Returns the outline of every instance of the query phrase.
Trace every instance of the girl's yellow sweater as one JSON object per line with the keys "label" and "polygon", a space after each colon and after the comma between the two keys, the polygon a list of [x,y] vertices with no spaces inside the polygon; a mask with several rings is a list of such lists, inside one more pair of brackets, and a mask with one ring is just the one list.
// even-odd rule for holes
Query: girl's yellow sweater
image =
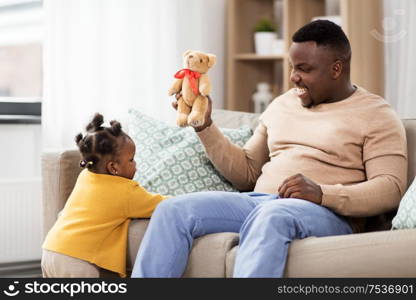
{"label": "girl's yellow sweater", "polygon": [[43,244],[43,248],[87,261],[107,270],[119,273],[121,277],[126,277],[126,256],[128,229],[131,218],[150,218],[157,204],[167,197],[162,195],[149,193],[135,181],[127,179],[122,177],[102,174],[97,174],[87,170],[83,170],[78,177],[76,184],[60,216],[48,234]]}

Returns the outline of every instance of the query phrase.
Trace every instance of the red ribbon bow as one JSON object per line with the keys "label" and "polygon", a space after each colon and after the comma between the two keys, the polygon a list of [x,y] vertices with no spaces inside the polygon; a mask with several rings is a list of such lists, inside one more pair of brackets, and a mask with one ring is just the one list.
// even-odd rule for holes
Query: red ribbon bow
{"label": "red ribbon bow", "polygon": [[196,85],[196,79],[200,78],[201,74],[199,72],[193,71],[189,69],[181,69],[173,76],[178,79],[182,79],[185,77],[187,77],[189,79],[191,87],[195,95],[198,95],[198,88]]}

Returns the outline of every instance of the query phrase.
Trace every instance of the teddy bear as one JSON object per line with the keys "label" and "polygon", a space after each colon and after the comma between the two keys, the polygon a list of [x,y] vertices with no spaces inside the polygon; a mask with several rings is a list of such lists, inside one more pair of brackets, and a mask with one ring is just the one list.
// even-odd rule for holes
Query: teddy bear
{"label": "teddy bear", "polygon": [[172,86],[169,90],[169,96],[179,93],[181,93],[181,97],[177,100],[178,104],[177,109],[178,115],[176,124],[181,127],[185,127],[189,125],[196,127],[201,126],[205,121],[205,114],[208,107],[208,96],[211,90],[211,84],[207,72],[216,63],[216,56],[212,54],[191,50],[186,50],[183,55],[183,65],[184,69],[179,70],[174,76],[175,80]]}

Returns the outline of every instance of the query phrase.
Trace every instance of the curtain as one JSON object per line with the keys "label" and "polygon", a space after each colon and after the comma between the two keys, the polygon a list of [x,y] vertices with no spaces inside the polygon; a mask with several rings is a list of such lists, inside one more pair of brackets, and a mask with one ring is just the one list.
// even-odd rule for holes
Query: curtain
{"label": "curtain", "polygon": [[414,17],[416,14],[416,1],[412,0],[384,0],[384,5],[385,17],[383,21],[384,33],[382,40],[385,44],[385,68],[386,72],[385,76],[386,84],[385,91],[386,99],[394,108],[402,118],[416,118],[416,91],[415,87],[416,81],[416,59],[415,55],[416,51],[416,20]]}
{"label": "curtain", "polygon": [[169,103],[174,99],[167,97],[167,91],[173,81],[173,74],[182,67],[182,53],[189,48],[217,54],[218,62],[209,73],[213,83],[213,91],[214,107],[223,107],[224,75],[224,24],[225,0],[79,0],[44,0],[45,26],[44,57],[44,76],[42,112],[43,148],[63,148],[74,147],[74,136],[83,130],[94,113],[101,112],[106,120],[117,119],[123,123],[129,108],[136,108],[149,115],[173,124],[176,114]]}

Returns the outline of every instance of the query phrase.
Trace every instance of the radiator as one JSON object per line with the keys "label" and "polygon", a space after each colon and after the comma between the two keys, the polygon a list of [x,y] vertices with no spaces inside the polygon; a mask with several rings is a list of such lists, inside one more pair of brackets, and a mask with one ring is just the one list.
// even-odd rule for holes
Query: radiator
{"label": "radiator", "polygon": [[41,241],[42,237],[41,222],[41,178],[31,178],[29,179],[0,179],[0,202],[1,206],[0,211],[0,263],[40,260],[41,255]]}

